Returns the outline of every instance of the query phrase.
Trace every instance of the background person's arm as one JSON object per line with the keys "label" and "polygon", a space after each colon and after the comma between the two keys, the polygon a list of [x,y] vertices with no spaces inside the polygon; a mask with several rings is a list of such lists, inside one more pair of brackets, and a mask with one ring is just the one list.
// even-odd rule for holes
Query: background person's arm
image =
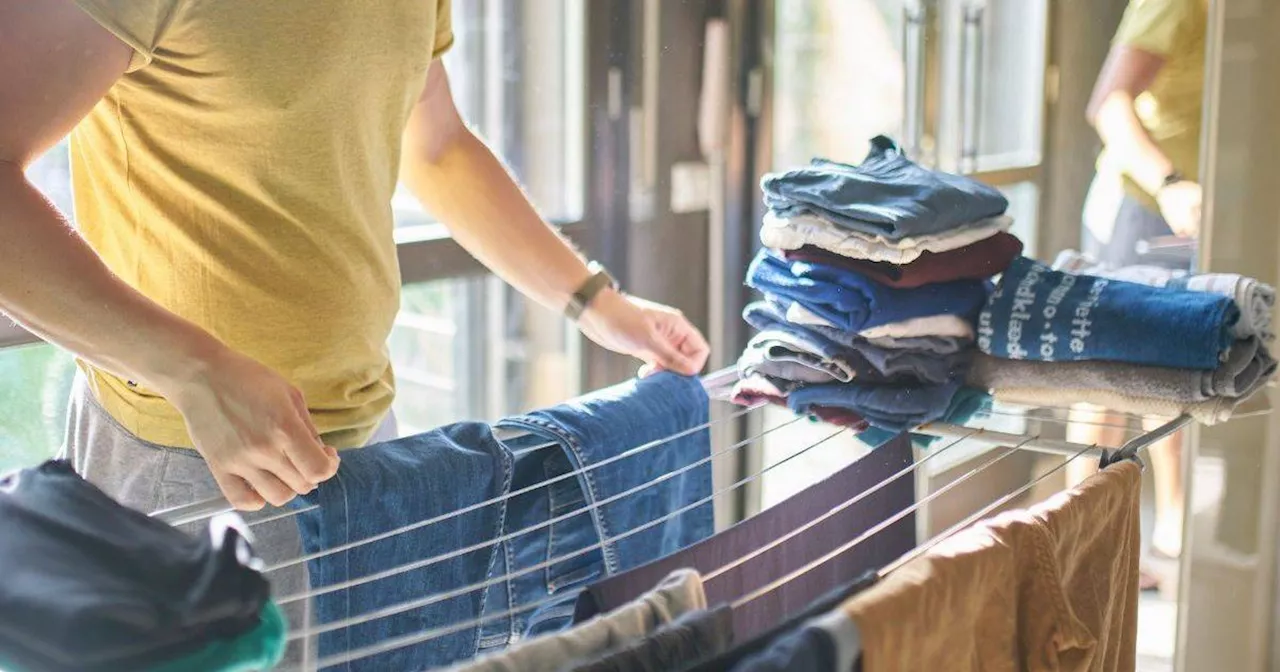
{"label": "background person's arm", "polygon": [[[405,129],[400,176],[430,212],[446,225],[457,242],[505,281],[549,309],[560,313],[590,274],[582,257],[538,214],[524,192],[489,148],[466,126],[455,107],[444,66],[438,60],[431,65],[423,91]],[[583,333],[606,348],[636,357],[649,364],[687,374],[697,373],[705,364],[709,348],[702,336],[677,310],[607,290],[599,295],[579,322]]]}
{"label": "background person's arm", "polygon": [[157,305],[114,275],[46,198],[27,180],[23,169],[67,134],[125,72],[134,51],[67,0],[0,0],[0,310],[33,332],[105,370],[142,383],[164,395],[182,412],[194,441],[228,500],[242,509],[260,508],[266,500],[279,506],[335,473],[337,454],[321,445],[300,394],[285,380],[257,362],[232,352],[204,330]]}
{"label": "background person's arm", "polygon": [[1159,148],[1139,119],[1135,106],[1138,96],[1149,88],[1166,61],[1163,57],[1132,47],[1117,45],[1111,51],[1094,88],[1087,110],[1087,118],[1097,131],[1107,150],[1108,160],[1113,161],[1145,191],[1155,197],[1167,222],[1177,235],[1193,236],[1199,231],[1201,190],[1198,184],[1186,180],[1165,186],[1164,180],[1175,171],[1173,163]]}

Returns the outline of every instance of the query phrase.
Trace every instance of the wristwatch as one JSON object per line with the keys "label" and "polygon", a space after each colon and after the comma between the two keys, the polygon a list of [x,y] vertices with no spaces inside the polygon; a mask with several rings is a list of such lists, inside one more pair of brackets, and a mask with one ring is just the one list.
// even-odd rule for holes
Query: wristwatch
{"label": "wristwatch", "polygon": [[1164,177],[1160,188],[1161,190],[1174,184],[1184,181],[1184,176],[1180,171],[1174,170]]}
{"label": "wristwatch", "polygon": [[570,320],[577,321],[586,310],[597,295],[606,288],[617,288],[617,284],[613,277],[597,262],[593,261],[588,264],[587,269],[591,274],[571,297],[565,309],[565,314]]}

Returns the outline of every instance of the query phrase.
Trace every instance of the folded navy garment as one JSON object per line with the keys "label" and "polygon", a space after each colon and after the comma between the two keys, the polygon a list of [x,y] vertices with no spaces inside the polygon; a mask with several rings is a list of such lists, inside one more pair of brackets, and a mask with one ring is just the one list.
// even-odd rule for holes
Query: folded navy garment
{"label": "folded navy garment", "polygon": [[872,139],[870,152],[860,165],[856,166],[815,158],[808,166],[765,176],[762,182],[765,204],[777,215],[786,218],[809,214],[823,218],[838,226],[895,241],[909,237],[941,233],[984,219],[1004,214],[1009,203],[999,191],[970,178],[928,170],[908,160],[892,140],[883,135]]}
{"label": "folded navy garment", "polygon": [[[314,597],[315,619],[322,625],[384,609],[396,613],[320,635],[320,668],[352,670],[417,670],[444,666],[508,644],[513,639],[568,627],[577,591],[598,577],[652,560],[713,533],[711,504],[699,505],[599,550],[601,542],[664,517],[711,495],[710,464],[705,464],[592,512],[571,513],[710,456],[707,430],[708,400],[699,380],[663,373],[603,390],[570,403],[505,423],[534,433],[499,441],[486,423],[459,423],[414,436],[345,452],[337,475],[294,504],[305,551],[311,555],[427,520],[439,521],[308,561],[313,590],[387,571],[387,577]],[[600,464],[633,448],[696,428],[678,439],[575,476],[566,476],[573,470]],[[324,660],[333,654],[361,653],[404,636],[406,645],[339,665]],[[414,634],[476,620],[486,620],[425,641],[414,641]],[[429,598],[508,575],[507,579],[441,601]],[[569,606],[523,607],[561,596]],[[452,553],[509,535],[514,538],[449,557]],[[407,572],[392,571],[406,564],[441,559]],[[547,568],[528,570],[529,566],[573,555]],[[529,492],[481,505],[529,487]],[[414,600],[422,601],[412,610],[398,607]],[[564,517],[550,526],[531,527]]]}
{"label": "folded navy garment", "polygon": [[49,461],[38,467],[13,472],[0,479],[0,559],[5,578],[0,583],[0,667],[17,672],[108,672],[149,669],[188,656],[216,642],[237,638],[257,628],[270,595],[268,583],[255,567],[259,562],[234,527],[211,523],[209,532],[192,537],[163,522],[121,505],[78,475],[66,461]]}
{"label": "folded navy garment", "polygon": [[1215,294],[1154,287],[1103,278],[1059,272],[1024,256],[1013,261],[980,316],[978,346],[983,352],[999,358],[1045,361],[1103,360],[1165,367],[1209,370],[1218,368],[1234,338],[1233,330],[1241,312],[1230,298]]}
{"label": "folded navy garment", "polygon": [[857,383],[809,385],[795,389],[787,397],[789,407],[796,413],[807,414],[812,407],[846,408],[859,414],[874,427],[893,432],[907,431],[917,426],[943,417],[950,406],[953,397],[960,388],[960,382],[954,379],[941,384],[909,386],[862,384]]}
{"label": "folded navy garment", "polygon": [[798,325],[785,319],[785,306],[776,301],[762,301],[749,304],[744,311],[744,319],[752,326],[762,332],[781,331],[788,333],[792,339],[803,343],[813,352],[818,353],[828,360],[856,361],[877,372],[879,376],[865,376],[862,381],[896,381],[940,383],[964,373],[972,357],[971,351],[958,348],[947,353],[887,348],[875,345],[853,333],[818,325]]}
{"label": "folded navy garment", "polygon": [[987,283],[979,280],[964,280],[935,284],[909,289],[901,289],[883,286],[852,270],[808,262],[784,260],[771,250],[762,250],[753,261],[748,271],[747,284],[762,292],[796,302],[843,330],[857,332],[877,326],[937,315],[953,315],[974,322],[987,297]]}

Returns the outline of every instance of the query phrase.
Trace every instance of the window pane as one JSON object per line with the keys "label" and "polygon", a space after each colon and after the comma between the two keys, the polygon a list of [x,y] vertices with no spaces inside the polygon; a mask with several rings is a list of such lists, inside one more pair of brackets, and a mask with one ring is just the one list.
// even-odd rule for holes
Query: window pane
{"label": "window pane", "polygon": [[[584,151],[582,110],[584,21],[582,0],[496,0],[488,2],[455,2],[453,7],[454,47],[443,57],[455,101],[461,114],[518,177],[543,215],[555,220],[575,220],[581,217]],[[399,227],[425,223],[431,219],[402,184],[392,202]]]}
{"label": "window pane", "polygon": [[401,311],[388,343],[397,378],[397,397],[394,407],[402,434],[411,434],[462,419],[490,420],[561,401],[577,394],[576,334],[563,318],[529,302],[494,278],[467,278],[409,285],[403,289]]}
{"label": "window pane", "polygon": [[72,357],[46,344],[0,350],[0,472],[36,464],[55,455],[62,444],[71,381],[75,368]]}

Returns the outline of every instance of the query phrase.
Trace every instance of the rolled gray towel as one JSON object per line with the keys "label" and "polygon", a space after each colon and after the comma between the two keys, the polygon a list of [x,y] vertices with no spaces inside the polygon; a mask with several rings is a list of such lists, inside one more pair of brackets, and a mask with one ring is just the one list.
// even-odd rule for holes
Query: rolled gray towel
{"label": "rolled gray towel", "polygon": [[[968,382],[971,386],[993,390],[998,393],[1003,389],[1027,388],[1106,391],[1127,397],[1162,400],[1179,404],[1192,404],[1218,399],[1238,399],[1250,394],[1274,374],[1277,364],[1257,337],[1236,341],[1229,349],[1226,360],[1215,370],[1176,369],[1102,361],[1052,362],[1001,359],[978,354],[969,370]],[[1067,397],[1064,392],[1063,405],[1078,401]]]}

